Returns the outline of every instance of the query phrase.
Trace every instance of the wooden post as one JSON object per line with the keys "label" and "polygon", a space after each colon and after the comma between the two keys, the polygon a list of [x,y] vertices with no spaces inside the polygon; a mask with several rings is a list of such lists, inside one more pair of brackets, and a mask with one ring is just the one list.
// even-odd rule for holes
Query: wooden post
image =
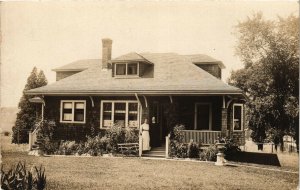
{"label": "wooden post", "polygon": [[139,157],[143,156],[142,155],[143,143],[142,139],[142,135],[139,135]]}
{"label": "wooden post", "polygon": [[169,148],[170,138],[170,134],[164,138],[166,138],[166,148],[165,157],[168,158],[169,158]]}
{"label": "wooden post", "polygon": [[33,141],[32,143],[33,138],[32,140],[32,134],[33,133],[29,132],[29,146],[28,150],[30,151],[32,147]]}

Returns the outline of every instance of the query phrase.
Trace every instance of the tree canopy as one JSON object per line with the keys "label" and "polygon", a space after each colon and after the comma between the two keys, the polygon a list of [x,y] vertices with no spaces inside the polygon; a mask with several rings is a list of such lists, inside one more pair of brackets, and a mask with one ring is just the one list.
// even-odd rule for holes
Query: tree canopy
{"label": "tree canopy", "polygon": [[296,139],[298,145],[299,121],[299,42],[299,17],[291,15],[285,18],[279,17],[275,20],[266,20],[261,13],[257,13],[243,21],[239,22],[236,28],[237,43],[236,50],[236,54],[244,64],[244,68],[236,71],[232,71],[229,83],[242,89],[249,98],[247,105],[248,126],[253,130],[252,139],[257,142],[263,142],[268,139],[274,142],[275,144],[282,143],[284,135],[291,135]]}
{"label": "tree canopy", "polygon": [[23,91],[23,95],[20,100],[18,107],[20,110],[17,114],[17,118],[15,124],[12,129],[13,131],[13,137],[12,142],[15,143],[28,143],[28,132],[32,129],[33,129],[36,119],[36,105],[32,104],[28,100],[34,96],[26,95],[25,93],[26,91],[31,89],[36,88],[47,85],[47,80],[42,70],[38,72],[37,68],[35,67],[34,67],[30,75],[27,79],[27,82]]}

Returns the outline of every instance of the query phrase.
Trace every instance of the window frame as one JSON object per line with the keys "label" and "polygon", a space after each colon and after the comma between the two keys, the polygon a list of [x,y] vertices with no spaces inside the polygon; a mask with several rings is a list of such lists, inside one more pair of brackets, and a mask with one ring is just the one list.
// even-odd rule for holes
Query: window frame
{"label": "window frame", "polygon": [[[61,100],[60,109],[60,123],[72,123],[85,124],[86,122],[86,100]],[[84,103],[84,117],[83,121],[74,121],[75,117],[75,103]],[[63,105],[65,103],[72,103],[72,120],[70,121],[64,121],[63,118],[63,108],[64,110]]]}
{"label": "window frame", "polygon": [[[197,102],[196,104],[195,102],[195,107],[194,122],[194,130],[205,131],[212,131],[212,103],[208,102]],[[209,105],[209,129],[201,130],[197,129],[197,118],[198,120],[197,115],[198,115],[197,112],[198,111],[197,106],[199,105]]]}
{"label": "window frame", "polygon": [[[114,76],[118,78],[127,77],[125,78],[130,77],[138,77],[140,73],[139,72],[140,63],[138,62],[127,62],[121,63],[121,62],[119,63],[115,63],[114,72]],[[137,64],[137,74],[128,74],[128,65],[131,64]],[[125,75],[118,75],[117,72],[117,65],[125,65]]]}
{"label": "window frame", "polygon": [[[243,131],[244,125],[243,127],[244,121],[244,105],[240,103],[235,103],[233,104],[232,113],[233,117],[232,118],[232,127],[233,131],[239,131],[239,132]],[[235,110],[235,106],[237,106],[241,107],[241,129],[237,130],[234,129],[234,122],[235,118],[234,114]]]}
{"label": "window frame", "polygon": [[[111,127],[104,127],[103,124],[103,104],[106,103],[110,103],[112,104],[111,117],[112,122],[114,121],[115,107],[115,103],[124,103],[126,104],[125,113],[125,128],[134,128],[138,129],[140,124],[140,117],[139,119],[140,113],[140,109],[139,102],[135,100],[101,100],[100,111],[100,129],[108,129]],[[137,120],[138,126],[134,127],[129,127],[128,125],[129,107],[129,103],[137,103],[138,107],[137,108]]]}

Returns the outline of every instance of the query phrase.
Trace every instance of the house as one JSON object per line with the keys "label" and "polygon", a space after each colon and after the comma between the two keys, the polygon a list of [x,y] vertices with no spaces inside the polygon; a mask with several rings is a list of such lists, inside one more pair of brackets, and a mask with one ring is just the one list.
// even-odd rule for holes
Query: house
{"label": "house", "polygon": [[214,143],[217,138],[223,136],[229,136],[242,146],[245,142],[244,133],[244,112],[243,105],[246,100],[242,90],[224,83],[221,79],[222,71],[225,67],[223,63],[209,56],[201,54],[189,55],[181,55],[174,53],[130,53],[111,59],[112,45],[112,39],[102,39],[102,59],[80,60],[55,69],[57,82],[45,86],[27,91],[27,94],[43,97],[43,118],[54,120],[61,139],[81,139],[85,137],[91,126],[96,126],[104,130],[109,128],[115,123],[128,127],[138,129],[145,119],[148,119],[150,127],[150,143],[152,148],[162,146],[175,121],[184,124],[187,129],[183,131],[186,142],[193,141],[209,144]]}

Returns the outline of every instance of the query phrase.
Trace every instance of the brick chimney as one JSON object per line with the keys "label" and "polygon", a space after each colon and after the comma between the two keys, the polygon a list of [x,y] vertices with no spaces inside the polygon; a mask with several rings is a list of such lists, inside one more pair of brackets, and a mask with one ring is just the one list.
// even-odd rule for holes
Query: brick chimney
{"label": "brick chimney", "polygon": [[111,60],[112,43],[112,40],[108,38],[104,38],[103,40],[102,38],[102,69],[107,69],[109,68],[108,61]]}

